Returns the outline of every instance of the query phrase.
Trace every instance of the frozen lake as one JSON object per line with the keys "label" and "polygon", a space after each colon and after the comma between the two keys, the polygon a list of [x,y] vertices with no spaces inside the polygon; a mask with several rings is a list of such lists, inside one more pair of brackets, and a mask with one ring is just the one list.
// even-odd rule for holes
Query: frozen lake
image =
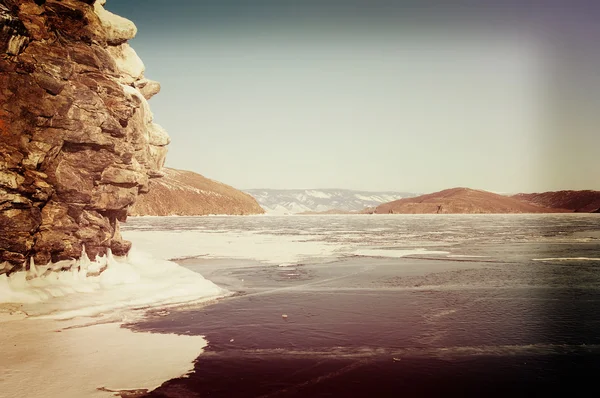
{"label": "frozen lake", "polygon": [[240,396],[379,396],[456,394],[461,395],[528,395],[572,389],[595,383],[586,374],[600,372],[600,215],[581,214],[557,215],[330,216],[274,217],[135,218],[126,223],[123,234],[140,249],[178,262],[237,294],[211,305],[156,311],[146,321],[130,325],[135,330],[205,336],[209,346],[196,362],[195,371],[189,378],[174,379],[148,395],[153,397]]}

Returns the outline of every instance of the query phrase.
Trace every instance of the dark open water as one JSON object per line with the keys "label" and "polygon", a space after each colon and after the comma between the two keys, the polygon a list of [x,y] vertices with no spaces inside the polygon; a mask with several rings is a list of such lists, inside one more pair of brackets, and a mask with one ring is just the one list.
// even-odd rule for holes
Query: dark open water
{"label": "dark open water", "polygon": [[[338,258],[280,267],[247,260],[189,258],[180,262],[237,294],[210,306],[184,308],[151,314],[146,321],[129,326],[134,329],[205,336],[210,345],[196,361],[194,374],[167,382],[147,397],[377,397],[416,396],[596,396],[600,394],[600,215],[559,215],[555,216],[338,217],[220,218],[136,219],[127,228],[152,231],[176,229],[181,230],[246,230],[269,238],[311,230],[311,238],[346,245]],[[396,252],[417,247],[449,252],[445,254],[421,254],[395,259]],[[356,248],[390,250],[390,257],[349,256]]]}

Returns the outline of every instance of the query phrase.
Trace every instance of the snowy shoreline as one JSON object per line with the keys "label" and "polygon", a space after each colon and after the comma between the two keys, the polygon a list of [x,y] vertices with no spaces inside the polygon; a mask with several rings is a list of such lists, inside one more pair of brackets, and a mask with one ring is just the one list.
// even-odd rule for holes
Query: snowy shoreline
{"label": "snowy shoreline", "polygon": [[66,321],[29,318],[0,322],[4,338],[11,343],[3,345],[0,363],[4,375],[0,376],[0,389],[6,397],[27,397],[31,398],[54,397],[78,398],[89,397],[115,397],[114,392],[129,390],[152,390],[171,378],[183,376],[193,370],[193,362],[202,352],[207,343],[203,336],[182,336],[169,334],[137,333],[121,327],[124,320],[98,320],[93,324],[88,324],[82,319]]}
{"label": "snowy shoreline", "polygon": [[[114,396],[115,392],[129,390],[151,391],[167,380],[187,374],[193,369],[193,362],[202,352],[207,343],[203,336],[189,336],[134,332],[121,326],[144,317],[146,311],[193,303],[207,303],[231,293],[204,279],[201,275],[169,261],[159,260],[133,249],[128,258],[116,258],[109,256],[90,262],[84,255],[71,271],[54,272],[51,267],[34,267],[29,270],[0,276],[0,323],[5,341],[0,358],[0,390],[8,397],[103,397]],[[87,269],[107,268],[97,276],[88,276]],[[51,272],[40,272],[44,268],[48,268]]]}

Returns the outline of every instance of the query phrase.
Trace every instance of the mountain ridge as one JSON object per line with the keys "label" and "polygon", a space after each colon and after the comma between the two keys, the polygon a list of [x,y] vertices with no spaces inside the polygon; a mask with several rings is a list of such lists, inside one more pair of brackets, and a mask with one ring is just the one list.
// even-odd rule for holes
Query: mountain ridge
{"label": "mountain ridge", "polygon": [[327,212],[333,210],[345,212],[358,212],[367,207],[371,207],[404,197],[411,197],[416,195],[412,193],[388,191],[369,191],[327,188],[325,189],[248,189],[243,191],[254,197],[267,213],[274,214],[283,214],[316,213]]}

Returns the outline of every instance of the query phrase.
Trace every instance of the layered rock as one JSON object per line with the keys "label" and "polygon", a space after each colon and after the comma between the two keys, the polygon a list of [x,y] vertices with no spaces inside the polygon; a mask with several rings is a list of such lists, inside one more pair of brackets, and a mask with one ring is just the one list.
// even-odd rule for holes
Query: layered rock
{"label": "layered rock", "polygon": [[411,214],[444,213],[467,214],[492,214],[515,213],[543,213],[564,212],[565,210],[548,208],[524,202],[518,199],[484,191],[465,188],[454,188],[430,194],[390,202],[365,211],[366,213],[387,214]]}
{"label": "layered rock", "polygon": [[215,214],[240,215],[261,214],[265,212],[253,197],[232,187],[207,178],[195,172],[164,168],[165,177],[150,181],[150,191],[140,196],[136,202],[130,209],[130,215],[143,216],[141,215],[162,216],[176,215],[187,216],[195,216]]}
{"label": "layered rock", "polygon": [[144,65],[127,42],[137,34],[135,24],[104,10],[102,0],[0,0],[0,273],[19,269],[31,258],[38,264],[80,258],[84,248],[91,258],[111,251],[117,255],[127,254],[131,244],[121,239],[118,223],[126,218],[128,209],[135,201],[139,193],[149,191],[149,178],[160,176],[170,138],[165,131],[155,124],[147,100],[159,91],[159,84],[144,78]]}

